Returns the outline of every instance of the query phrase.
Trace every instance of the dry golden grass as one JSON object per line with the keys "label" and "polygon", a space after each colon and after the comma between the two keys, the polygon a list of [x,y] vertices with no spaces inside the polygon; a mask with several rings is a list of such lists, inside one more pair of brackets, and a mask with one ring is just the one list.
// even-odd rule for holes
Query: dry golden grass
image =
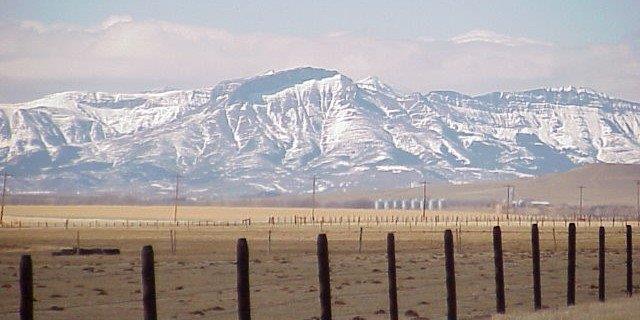
{"label": "dry golden grass", "polygon": [[[15,220],[33,218],[42,220],[46,218],[53,219],[112,219],[147,220],[151,221],[158,220],[171,220],[173,216],[174,206],[108,206],[104,205],[86,206],[60,206],[38,205],[14,205],[5,207],[6,218]],[[291,218],[296,215],[310,216],[311,208],[284,208],[262,207],[228,207],[206,206],[181,206],[178,210],[178,219],[184,220],[239,221],[248,217],[258,222],[266,222],[270,216]],[[331,209],[319,208],[315,210],[316,217],[335,217],[374,216],[382,217],[399,216],[417,216],[421,214],[421,210],[382,210],[360,209]],[[467,217],[493,215],[493,212],[445,211],[433,211],[430,215]]]}
{"label": "dry golden grass", "polygon": [[[309,319],[319,314],[315,240],[318,232],[328,233],[330,252],[334,319],[387,319],[387,293],[385,238],[387,232],[395,232],[398,264],[398,295],[401,317],[415,313],[432,319],[444,317],[446,308],[444,278],[443,229],[453,227],[451,222],[446,225],[364,224],[363,253],[357,253],[359,228],[355,225],[308,225],[304,226],[255,224],[249,227],[177,227],[177,254],[170,253],[169,228],[46,228],[0,228],[0,319],[18,319],[17,265],[21,254],[29,253],[33,255],[37,317],[41,319],[128,319],[142,318],[139,251],[143,245],[153,244],[156,254],[156,274],[159,314],[161,319],[235,319],[235,240],[243,236],[249,240],[251,267],[251,298],[254,319]],[[492,317],[495,306],[491,224],[476,226],[471,222],[462,224],[461,242],[457,242],[456,264],[459,315],[461,319]],[[503,226],[503,238],[508,316],[522,316],[532,309],[531,269],[529,225],[512,222]],[[550,222],[541,227],[543,304],[550,309],[562,308],[565,302],[566,228],[560,222],[554,227]],[[9,219],[60,219],[67,217],[87,219],[169,219],[171,207],[53,207],[10,207],[8,213]],[[578,227],[577,307],[595,301],[597,293],[597,227],[581,223]],[[607,229],[607,303],[625,304],[625,271],[624,237],[622,223]],[[308,209],[182,207],[179,214],[182,219],[224,220],[242,215],[258,221],[273,215],[291,217],[296,214],[310,213]],[[74,245],[78,229],[82,247],[119,247],[123,253],[118,256],[51,257],[51,251]],[[318,216],[339,216],[385,214],[394,213],[350,210],[319,210]],[[554,318],[559,314],[548,311],[534,316]],[[270,253],[267,243],[269,229],[273,239]],[[447,215],[473,216],[477,213],[451,213]]]}
{"label": "dry golden grass", "polygon": [[557,309],[559,310],[546,310],[541,312],[535,313],[518,314],[495,317],[496,320],[541,320],[545,319],[572,320],[594,320],[598,319],[617,320],[637,319],[640,312],[640,298],[634,297],[632,298],[615,300],[604,303],[594,302],[572,307]]}

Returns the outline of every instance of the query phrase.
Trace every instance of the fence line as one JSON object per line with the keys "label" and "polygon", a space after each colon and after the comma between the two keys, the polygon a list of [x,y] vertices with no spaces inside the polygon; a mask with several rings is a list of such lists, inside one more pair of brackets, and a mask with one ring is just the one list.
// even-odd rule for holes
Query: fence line
{"label": "fence line", "polygon": [[[554,216],[541,215],[501,214],[497,215],[483,214],[474,215],[453,213],[449,214],[437,214],[424,216],[410,213],[401,213],[403,214],[381,215],[376,214],[338,215],[320,216],[315,219],[309,219],[305,216],[296,214],[292,216],[269,216],[263,221],[254,221],[250,219],[244,219],[223,221],[219,220],[205,220],[197,219],[172,221],[174,220],[114,219],[99,219],[79,218],[73,219],[38,217],[18,217],[6,216],[4,224],[0,226],[4,228],[144,228],[181,228],[234,227],[248,227],[254,225],[268,225],[273,227],[288,226],[313,226],[318,227],[322,230],[326,225],[333,226],[345,226],[349,229],[352,225],[357,227],[388,226],[393,225],[399,227],[403,226],[410,228],[418,226],[429,227],[446,227],[477,226],[521,226],[523,221],[530,224],[537,223],[542,228],[546,224],[555,228],[557,224],[567,226],[569,222],[580,226],[591,226],[591,221],[595,217],[584,215],[571,219]],[[621,217],[614,216],[608,217],[598,217],[600,226],[611,226],[615,228],[616,224],[623,226],[635,221],[640,228],[640,219],[630,215]]]}
{"label": "fence line", "polygon": [[[236,287],[237,293],[238,319],[243,320],[251,320],[250,284],[249,277],[250,271],[249,246],[245,237],[237,240],[237,252],[236,263],[237,282]],[[158,318],[156,305],[155,264],[153,247],[148,245],[141,249],[142,301],[145,320],[154,320]],[[326,234],[322,233],[317,238],[319,298],[322,320],[332,319],[331,300],[331,275],[329,259],[329,248]],[[447,297],[447,319],[457,319],[457,302],[455,277],[454,242],[452,229],[446,229],[444,233],[445,277]],[[20,320],[33,319],[34,310],[33,273],[31,255],[22,255],[20,262]],[[493,231],[494,262],[496,289],[496,313],[506,313],[504,285],[504,271],[502,241],[502,231],[500,226],[494,226]],[[396,275],[395,237],[393,233],[387,233],[388,286],[390,319],[394,320],[398,319],[398,309]],[[569,222],[567,245],[568,250],[567,269],[567,305],[575,305],[576,233],[576,225]],[[540,262],[539,229],[538,224],[531,224],[531,238],[533,269],[533,280],[534,310],[539,310],[542,306],[540,275]],[[605,229],[602,225],[598,230],[598,257],[599,281],[598,300],[605,302]],[[626,225],[626,262],[627,276],[626,289],[629,296],[633,294],[632,263],[632,226]],[[140,300],[132,300],[124,302],[135,302]]]}

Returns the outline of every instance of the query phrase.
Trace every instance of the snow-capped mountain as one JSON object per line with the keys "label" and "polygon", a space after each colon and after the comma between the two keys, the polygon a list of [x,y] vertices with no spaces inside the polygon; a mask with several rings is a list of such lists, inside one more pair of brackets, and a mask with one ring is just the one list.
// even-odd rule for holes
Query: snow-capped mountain
{"label": "snow-capped mountain", "polygon": [[567,88],[548,88],[519,92],[497,92],[479,96],[443,91],[405,95],[371,77],[357,82],[335,71],[312,68],[301,68],[224,82],[209,88],[133,94],[113,94],[98,92],[63,92],[25,103],[0,105],[0,155],[2,166],[17,179],[14,189],[78,192],[135,188],[147,192],[170,190],[177,172],[181,175],[186,192],[196,197],[265,193],[308,192],[312,175],[318,175],[320,189],[374,188],[407,186],[415,181],[466,181],[478,179],[495,179],[563,171],[584,163],[640,163],[640,104],[612,98],[589,89]]}

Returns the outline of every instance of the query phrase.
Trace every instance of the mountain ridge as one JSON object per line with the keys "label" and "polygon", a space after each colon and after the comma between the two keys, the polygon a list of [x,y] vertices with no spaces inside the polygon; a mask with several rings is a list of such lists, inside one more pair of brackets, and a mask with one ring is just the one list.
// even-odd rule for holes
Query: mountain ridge
{"label": "mountain ridge", "polygon": [[640,104],[610,97],[594,90],[571,87],[539,89],[515,92],[497,92],[474,96],[451,91],[401,94],[375,77],[354,81],[336,71],[306,67],[221,82],[214,86],[191,90],[171,90],[163,92],[118,94],[74,91],[53,94],[30,102],[0,105],[0,153],[2,168],[12,173],[24,188],[72,192],[58,184],[77,186],[76,193],[133,187],[153,193],[167,192],[177,172],[185,178],[186,191],[195,198],[309,192],[311,175],[319,175],[321,190],[344,190],[357,186],[377,188],[405,185],[411,181],[432,180],[453,182],[520,177],[567,170],[584,163],[640,163]]}

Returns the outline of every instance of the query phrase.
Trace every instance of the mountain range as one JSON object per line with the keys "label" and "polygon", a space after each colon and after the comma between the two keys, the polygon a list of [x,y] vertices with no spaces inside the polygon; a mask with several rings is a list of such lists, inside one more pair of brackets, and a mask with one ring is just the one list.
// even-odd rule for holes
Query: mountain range
{"label": "mountain range", "polygon": [[313,175],[317,176],[317,190],[383,189],[403,187],[423,180],[455,183],[528,177],[567,170],[588,163],[640,163],[640,104],[610,97],[594,90],[574,87],[546,88],[515,92],[496,92],[474,96],[451,91],[403,94],[373,77],[356,81],[336,71],[308,67],[262,74],[254,77],[225,81],[214,86],[191,90],[168,90],[130,94],[117,94],[98,92],[66,92],[53,94],[30,102],[0,105],[0,161],[2,168],[11,174],[14,192],[89,194],[100,192],[134,192],[147,195],[171,193],[178,173],[185,197],[205,199],[311,192]]}

